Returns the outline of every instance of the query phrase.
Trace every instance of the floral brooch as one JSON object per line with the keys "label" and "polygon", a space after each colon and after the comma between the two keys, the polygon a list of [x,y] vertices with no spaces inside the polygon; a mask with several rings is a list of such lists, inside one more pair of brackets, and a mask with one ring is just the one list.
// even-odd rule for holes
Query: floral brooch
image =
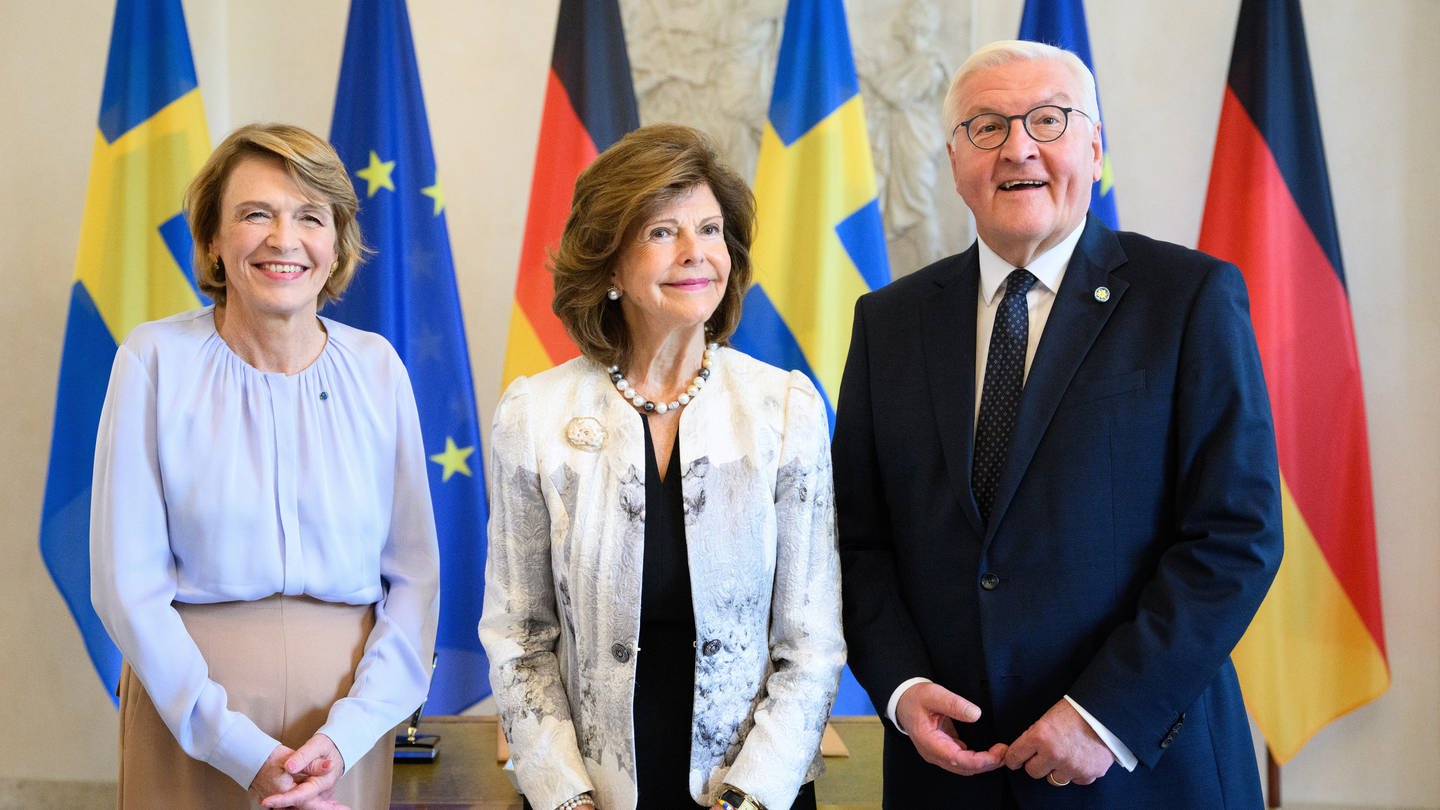
{"label": "floral brooch", "polygon": [[599,421],[593,417],[573,417],[567,424],[565,431],[566,438],[569,444],[576,449],[593,452],[600,450],[606,440],[606,431]]}

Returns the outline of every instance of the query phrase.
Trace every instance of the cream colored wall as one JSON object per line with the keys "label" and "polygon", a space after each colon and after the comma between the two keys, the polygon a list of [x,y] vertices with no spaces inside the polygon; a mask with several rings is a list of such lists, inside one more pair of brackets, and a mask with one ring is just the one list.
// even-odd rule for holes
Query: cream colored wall
{"label": "cream colored wall", "polygon": [[[1330,726],[1284,770],[1287,800],[1360,806],[1440,807],[1440,725],[1433,721],[1440,685],[1440,542],[1440,429],[1432,403],[1440,400],[1440,274],[1426,265],[1440,205],[1432,147],[1440,127],[1440,4],[1431,0],[1307,0],[1306,23],[1369,406],[1381,566],[1394,685],[1385,697]],[[0,1],[0,92],[7,114],[0,124],[0,372],[0,454],[8,470],[0,478],[0,543],[8,561],[0,570],[0,712],[12,725],[0,739],[0,779],[106,780],[114,777],[116,719],[39,556],[36,544],[60,350],[113,6],[112,0]],[[483,423],[494,406],[554,22],[555,2],[518,3],[511,0],[411,0],[411,12],[437,156],[447,190],[450,229]],[[1125,226],[1182,243],[1195,244],[1239,0],[1178,5],[1129,0],[1091,0],[1087,9]],[[213,139],[250,120],[290,120],[325,134],[329,129],[347,5],[343,1],[222,3],[186,0],[186,10]],[[980,41],[1014,35],[1022,0],[974,0],[974,29]],[[876,2],[851,1],[871,16]],[[954,43],[957,61],[972,43]]]}

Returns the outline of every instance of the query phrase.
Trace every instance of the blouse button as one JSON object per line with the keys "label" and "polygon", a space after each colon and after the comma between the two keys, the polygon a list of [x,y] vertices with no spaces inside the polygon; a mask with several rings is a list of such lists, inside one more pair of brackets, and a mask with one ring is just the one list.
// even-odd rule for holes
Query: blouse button
{"label": "blouse button", "polygon": [[627,662],[630,658],[631,653],[628,646],[618,642],[612,645],[611,652],[616,661],[623,664]]}
{"label": "blouse button", "polygon": [[719,652],[721,648],[721,642],[716,639],[712,639],[705,641],[701,649],[702,653],[706,656],[713,656]]}

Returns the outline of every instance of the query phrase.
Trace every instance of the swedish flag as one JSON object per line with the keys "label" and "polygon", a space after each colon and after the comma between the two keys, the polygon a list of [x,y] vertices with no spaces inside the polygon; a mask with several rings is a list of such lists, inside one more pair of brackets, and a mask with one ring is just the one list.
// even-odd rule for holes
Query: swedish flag
{"label": "swedish flag", "polygon": [[[768,120],[761,140],[755,181],[758,233],[751,250],[756,280],[745,299],[743,319],[732,340],[738,348],[782,368],[803,370],[825,397],[833,428],[834,403],[850,341],[854,302],[858,296],[891,281],[869,140],[842,0],[789,0]],[[870,702],[846,669],[833,713],[842,715],[871,713]]]}
{"label": "swedish flag", "polygon": [[91,488],[96,433],[114,352],[135,325],[200,306],[192,265],[192,242],[180,209],[184,190],[209,153],[210,143],[180,0],[118,0],[94,145],[61,364],[47,482],[41,520],[40,547],[44,561],[75,618],[92,662],[113,699],[122,660],[91,606],[88,546]]}
{"label": "swedish flag", "polygon": [[758,233],[752,251],[756,282],[745,298],[743,319],[733,339],[737,347],[775,365],[804,371],[824,394],[833,426],[833,406],[850,340],[854,301],[858,296],[891,280],[870,147],[843,5],[840,0],[791,0],[787,9],[768,120],[762,136],[755,181]]}
{"label": "swedish flag", "polygon": [[441,611],[436,645],[438,658],[427,706],[433,713],[454,714],[489,695],[488,664],[475,629],[481,612],[488,515],[472,376],[446,221],[444,191],[434,157],[406,5],[402,0],[353,0],[351,8],[330,139],[353,176],[361,202],[358,219],[367,243],[378,252],[358,273],[343,299],[326,312],[342,322],[383,334],[397,350],[411,376],[429,461],[431,494],[438,532],[441,570]]}

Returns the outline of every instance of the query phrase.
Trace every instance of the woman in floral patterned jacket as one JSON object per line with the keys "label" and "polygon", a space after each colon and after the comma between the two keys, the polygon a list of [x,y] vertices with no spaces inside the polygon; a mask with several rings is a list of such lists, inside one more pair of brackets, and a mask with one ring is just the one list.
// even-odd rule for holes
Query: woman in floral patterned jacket
{"label": "woman in floral patterned jacket", "polygon": [[552,259],[556,312],[583,356],[509,386],[495,415],[486,595],[480,635],[491,661],[491,681],[523,793],[534,808],[815,808],[813,781],[823,766],[817,749],[844,659],[827,419],[824,402],[806,375],[772,367],[728,347],[751,274],[749,251],[755,202],[743,180],[720,164],[707,138],[687,126],[659,125],[636,130],[605,152],[579,178],[561,244]]}

